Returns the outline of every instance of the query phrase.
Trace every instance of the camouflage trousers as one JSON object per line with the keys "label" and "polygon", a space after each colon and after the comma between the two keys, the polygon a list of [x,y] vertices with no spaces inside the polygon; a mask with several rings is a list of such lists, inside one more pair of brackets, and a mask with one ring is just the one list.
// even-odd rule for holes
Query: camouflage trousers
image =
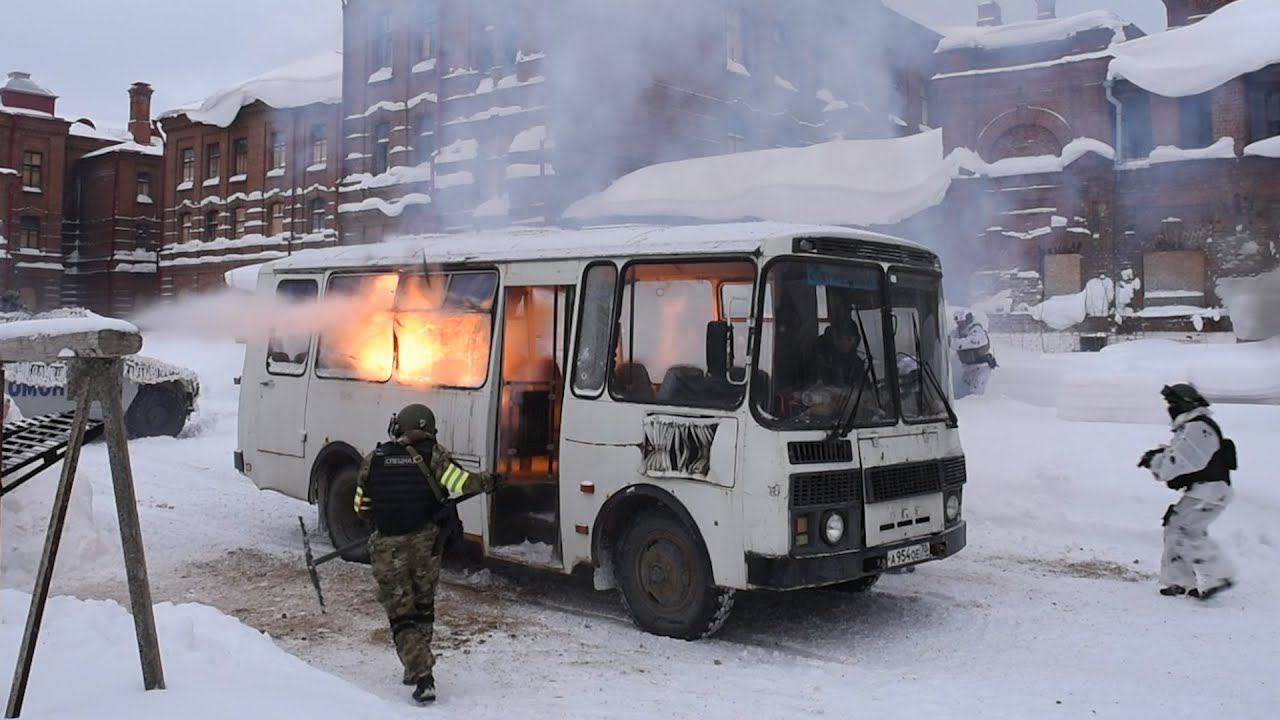
{"label": "camouflage trousers", "polygon": [[439,527],[432,523],[422,530],[402,536],[383,536],[376,533],[370,538],[369,549],[373,574],[377,584],[378,600],[386,612],[395,646],[408,680],[416,680],[431,673],[435,662],[431,647],[435,614],[435,595],[441,569],[441,557],[432,553]]}

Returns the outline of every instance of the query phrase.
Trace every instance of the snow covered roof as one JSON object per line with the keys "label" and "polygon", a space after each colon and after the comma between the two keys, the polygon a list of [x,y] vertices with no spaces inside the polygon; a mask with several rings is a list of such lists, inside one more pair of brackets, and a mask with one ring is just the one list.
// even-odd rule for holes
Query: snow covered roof
{"label": "snow covered roof", "polygon": [[337,52],[330,52],[290,64],[220,91],[200,102],[166,111],[161,117],[165,118],[185,115],[192,121],[226,128],[233,122],[242,108],[259,101],[278,109],[301,107],[317,103],[332,104],[340,103],[342,99],[342,54]]}
{"label": "snow covered roof", "polygon": [[164,152],[163,143],[159,138],[153,138],[151,145],[143,145],[131,140],[90,152],[82,156],[83,159],[93,158],[120,152],[133,153],[154,156],[163,156]]}
{"label": "snow covered roof", "polygon": [[643,168],[619,179],[603,191],[572,204],[564,216],[573,219],[693,218],[708,221],[761,220],[863,226],[894,224],[942,201],[953,177],[953,165],[944,155],[941,129],[902,138],[830,142],[807,147],[764,150],[664,163]]}
{"label": "snow covered roof", "polygon": [[115,128],[98,128],[89,124],[87,120],[81,119],[73,123],[69,129],[69,134],[74,136],[95,139],[107,140],[117,142],[128,140],[130,136],[127,131]]}
{"label": "snow covered roof", "polygon": [[1153,93],[1168,97],[1183,97],[1204,93],[1240,76],[1280,62],[1280,3],[1275,0],[1236,0],[1194,24],[1120,44],[1113,48],[1115,57],[1110,66],[1110,77],[1127,80]]}
{"label": "snow covered roof", "polygon": [[275,272],[310,271],[344,267],[359,268],[399,268],[462,262],[497,262],[616,257],[638,254],[655,255],[683,255],[713,253],[756,253],[771,241],[788,241],[796,235],[834,237],[883,242],[924,249],[917,244],[867,231],[825,226],[778,223],[736,223],[712,225],[658,226],[632,225],[606,226],[576,230],[556,228],[516,228],[468,233],[412,236],[372,245],[348,246],[304,251],[268,264]]}
{"label": "snow covered roof", "polygon": [[938,53],[962,49],[991,50],[1032,45],[1069,39],[1080,33],[1096,30],[1110,30],[1113,34],[1113,43],[1123,42],[1126,38],[1125,28],[1129,25],[1112,11],[1098,10],[1083,13],[1069,17],[1019,22],[995,26],[950,27],[940,30],[945,34],[936,49]]}
{"label": "snow covered roof", "polygon": [[51,91],[43,87],[32,81],[29,73],[16,71],[8,74],[8,80],[3,89],[5,90],[46,97],[56,97]]}
{"label": "snow covered roof", "polygon": [[1011,157],[989,163],[984,161],[974,152],[966,148],[958,148],[951,156],[957,166],[977,175],[996,178],[1020,175],[1060,172],[1087,154],[1097,154],[1108,160],[1114,160],[1116,155],[1112,147],[1098,140],[1089,138],[1077,138],[1066,145],[1060,155],[1050,155]]}

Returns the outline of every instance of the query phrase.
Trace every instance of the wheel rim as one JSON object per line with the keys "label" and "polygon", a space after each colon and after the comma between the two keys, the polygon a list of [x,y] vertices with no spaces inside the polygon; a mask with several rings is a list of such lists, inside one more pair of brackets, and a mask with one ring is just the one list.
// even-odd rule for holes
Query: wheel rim
{"label": "wheel rim", "polygon": [[689,556],[686,548],[674,538],[663,535],[651,539],[643,548],[638,557],[638,576],[643,593],[660,609],[666,612],[677,611],[688,604],[692,588]]}

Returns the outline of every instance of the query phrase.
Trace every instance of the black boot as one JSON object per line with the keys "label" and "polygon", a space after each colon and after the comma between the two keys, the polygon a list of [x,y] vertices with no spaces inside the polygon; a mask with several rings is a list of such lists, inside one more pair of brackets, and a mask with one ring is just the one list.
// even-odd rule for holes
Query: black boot
{"label": "black boot", "polygon": [[417,681],[415,690],[412,695],[413,699],[420,703],[429,703],[434,701],[436,697],[435,685],[433,675],[429,673]]}
{"label": "black boot", "polygon": [[402,681],[405,686],[416,686],[416,679],[410,674],[408,670],[405,670]]}
{"label": "black boot", "polygon": [[[1159,590],[1160,594],[1164,596],[1171,597],[1181,596],[1188,593],[1187,589],[1178,585],[1170,585]],[[1197,591],[1193,590],[1191,591],[1194,593]]]}
{"label": "black boot", "polygon": [[1225,580],[1220,584],[1201,592],[1193,590],[1191,595],[1200,600],[1207,600],[1220,592],[1231,588],[1235,584],[1230,580]]}

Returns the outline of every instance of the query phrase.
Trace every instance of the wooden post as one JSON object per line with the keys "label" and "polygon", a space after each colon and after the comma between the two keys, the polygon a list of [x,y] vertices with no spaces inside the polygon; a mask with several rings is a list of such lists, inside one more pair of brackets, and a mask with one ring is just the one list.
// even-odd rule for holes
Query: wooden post
{"label": "wooden post", "polygon": [[33,592],[25,630],[20,647],[5,718],[17,718],[20,714],[30,674],[32,662],[49,591],[57,553],[60,542],[88,418],[90,403],[90,389],[87,383],[71,384],[76,403],[76,409],[58,488],[55,497],[49,526]]}
{"label": "wooden post", "polygon": [[142,537],[129,455],[122,403],[123,362],[119,358],[107,361],[90,361],[99,366],[91,383],[97,388],[104,417],[105,432],[132,612],[145,687],[146,690],[164,689],[164,680]]}

